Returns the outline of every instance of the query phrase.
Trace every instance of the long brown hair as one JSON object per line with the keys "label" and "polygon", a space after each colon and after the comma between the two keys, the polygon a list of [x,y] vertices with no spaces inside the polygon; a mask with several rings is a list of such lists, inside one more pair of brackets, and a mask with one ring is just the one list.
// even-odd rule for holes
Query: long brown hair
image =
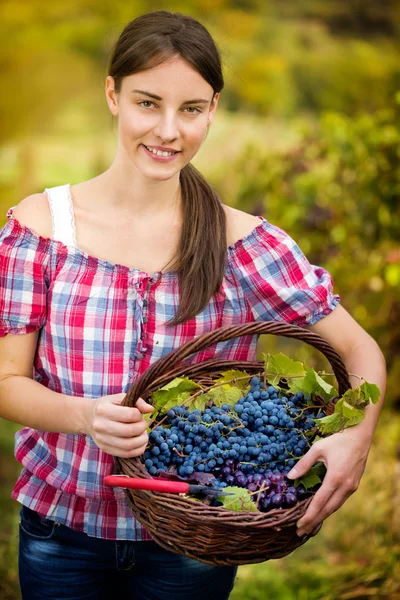
{"label": "long brown hair", "polygon": [[[216,193],[197,169],[189,163],[180,172],[183,219],[182,230],[177,252],[172,261],[171,267],[178,273],[180,296],[179,308],[174,318],[167,323],[175,326],[193,317],[206,307],[213,295],[220,289],[223,279],[227,253],[226,242],[226,214]],[[214,95],[222,90],[224,85],[220,56],[213,39],[205,27],[190,16],[159,10],[141,15],[127,25],[114,45],[108,68],[108,75],[114,78],[116,94],[120,92],[123,78],[141,71],[152,68],[173,57],[180,56],[190,63],[209,84],[213,89]]]}

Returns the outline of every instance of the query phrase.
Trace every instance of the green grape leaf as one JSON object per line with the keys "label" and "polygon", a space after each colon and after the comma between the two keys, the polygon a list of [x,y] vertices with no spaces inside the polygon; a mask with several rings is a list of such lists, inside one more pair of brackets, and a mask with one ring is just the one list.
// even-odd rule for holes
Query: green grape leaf
{"label": "green grape leaf", "polygon": [[329,435],[341,431],[344,427],[347,420],[341,412],[336,412],[332,414],[324,417],[320,419],[314,419],[319,431],[322,436]]}
{"label": "green grape leaf", "polygon": [[318,462],[303,476],[299,478],[294,481],[294,486],[297,487],[302,484],[307,490],[314,488],[317,485],[321,483],[326,472],[326,468],[324,464],[320,462]]}
{"label": "green grape leaf", "polygon": [[176,405],[181,405],[190,396],[192,391],[196,389],[200,389],[202,387],[186,378],[175,378],[174,380],[153,393],[151,397],[150,403],[158,410],[160,414],[164,414],[172,407]]}
{"label": "green grape leaf", "polygon": [[350,404],[359,408],[364,408],[370,404],[370,402],[375,403],[379,402],[380,391],[377,385],[364,382],[360,387],[347,390],[343,396],[347,401]]}
{"label": "green grape leaf", "polygon": [[154,409],[152,413],[146,413],[142,415],[142,416],[146,423],[150,424],[152,422],[156,419],[159,413],[159,411],[155,409]]}
{"label": "green grape leaf", "polygon": [[[340,404],[342,409],[341,411],[344,416],[348,419],[353,421],[357,418],[360,423],[364,418],[364,411],[357,408],[349,403],[343,398],[338,401],[336,406],[339,404]],[[335,408],[336,413],[336,407]]]}
{"label": "green grape leaf", "polygon": [[237,389],[244,390],[249,387],[249,383],[250,375],[244,371],[236,370],[229,370],[227,371],[221,372],[222,377],[216,380],[216,383],[221,383],[224,388],[226,387],[226,384],[233,384]]}
{"label": "green grape leaf", "polygon": [[204,393],[197,396],[190,402],[189,410],[197,410],[204,411],[205,408],[207,403],[210,399],[208,395],[208,393]]}
{"label": "green grape leaf", "polygon": [[362,391],[365,395],[366,399],[374,404],[375,404],[379,401],[380,397],[380,391],[379,387],[375,384],[371,384],[367,382],[364,382],[360,387]]}
{"label": "green grape leaf", "polygon": [[163,390],[167,390],[178,389],[178,393],[185,391],[191,391],[195,389],[199,389],[202,387],[193,381],[186,377],[177,377],[171,381],[160,388],[159,387],[159,391]]}
{"label": "green grape leaf", "polygon": [[229,492],[233,495],[225,496],[217,496],[218,500],[222,502],[225,508],[232,511],[239,512],[244,511],[249,512],[253,512],[257,511],[256,505],[253,501],[249,491],[245,488],[235,487],[225,487],[223,491]]}
{"label": "green grape leaf", "polygon": [[203,403],[203,408],[207,402],[212,401],[214,405],[220,407],[224,404],[227,404],[233,407],[243,395],[242,396],[242,391],[235,387],[229,385],[226,385],[211,389],[206,393],[200,396]]}
{"label": "green grape leaf", "polygon": [[328,401],[333,397],[337,396],[338,392],[332,385],[327,382],[312,369],[307,367],[305,376],[302,378],[292,380],[288,382],[289,390],[293,393],[300,392],[300,391],[307,395],[311,395],[313,396],[318,395]]}
{"label": "green grape leaf", "polygon": [[[304,365],[299,361],[294,361],[282,353],[279,353],[274,355],[262,353],[264,358],[265,372],[270,383],[275,386],[279,384],[281,378],[287,378],[304,376],[305,372]],[[271,379],[271,375],[275,375],[276,376]]]}

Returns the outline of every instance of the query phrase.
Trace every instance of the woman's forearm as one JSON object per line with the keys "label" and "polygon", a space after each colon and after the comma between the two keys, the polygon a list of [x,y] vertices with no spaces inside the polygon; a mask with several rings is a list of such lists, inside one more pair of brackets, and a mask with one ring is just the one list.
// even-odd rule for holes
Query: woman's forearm
{"label": "woman's forearm", "polygon": [[365,418],[359,425],[355,426],[357,430],[364,433],[366,437],[372,439],[383,403],[386,390],[386,363],[383,355],[379,347],[371,337],[370,339],[358,345],[354,346],[343,359],[348,372],[350,374],[350,382],[353,387],[358,387],[364,382],[359,379],[361,376],[365,382],[376,384],[380,390],[380,400],[376,405],[370,404],[366,409],[365,414]]}
{"label": "woman's forearm", "polygon": [[93,400],[85,398],[70,396],[52,391],[36,381],[24,376],[10,376],[3,379],[0,384],[0,417],[39,430],[52,432],[81,434],[86,432],[87,415]]}

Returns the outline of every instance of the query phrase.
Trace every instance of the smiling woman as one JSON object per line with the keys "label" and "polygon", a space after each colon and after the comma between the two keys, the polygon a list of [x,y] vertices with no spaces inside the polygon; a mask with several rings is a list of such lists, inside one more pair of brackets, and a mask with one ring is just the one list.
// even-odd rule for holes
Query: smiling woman
{"label": "smiling woman", "polygon": [[[191,64],[179,56],[174,56],[155,67],[124,77],[120,87],[116,85],[116,77],[107,77],[106,92],[110,110],[114,116],[118,116],[120,145],[116,160],[122,161],[130,158],[142,176],[163,181],[185,168],[200,148],[208,128],[214,116],[218,101],[219,95]],[[169,167],[161,170],[158,164],[165,164]],[[200,97],[193,100],[193,90]],[[194,206],[190,206],[188,210],[193,211]],[[151,99],[143,100],[143,96]]]}
{"label": "smiling woman", "polygon": [[[155,361],[190,340],[221,327],[255,321],[275,320],[315,328],[343,353],[350,371],[366,374],[384,390],[384,368],[378,347],[364,335],[339,304],[330,274],[322,267],[311,265],[295,241],[275,224],[224,205],[191,161],[203,143],[215,113],[224,83],[218,49],[205,27],[191,17],[162,10],[142,15],[125,26],[112,51],[104,90],[110,112],[118,121],[118,146],[112,165],[96,178],[72,186],[67,183],[30,196],[8,212],[8,222],[0,232],[0,416],[26,426],[16,436],[16,459],[24,466],[12,495],[22,506],[20,530],[20,576],[23,600],[50,598],[108,600],[112,597],[160,600],[227,600],[237,571],[233,566],[213,567],[161,549],[130,511],[123,490],[105,486],[104,477],[114,472],[114,456],[128,459],[143,455],[149,440],[143,415],[154,409],[140,398],[133,409],[121,404],[129,388]],[[362,474],[376,417],[371,413],[367,429],[339,441],[332,436],[327,447],[318,442],[318,456],[328,464],[327,482],[301,526],[305,531],[336,510]],[[216,357],[233,361],[255,361],[258,336],[249,335],[219,343],[189,357],[192,363]]]}

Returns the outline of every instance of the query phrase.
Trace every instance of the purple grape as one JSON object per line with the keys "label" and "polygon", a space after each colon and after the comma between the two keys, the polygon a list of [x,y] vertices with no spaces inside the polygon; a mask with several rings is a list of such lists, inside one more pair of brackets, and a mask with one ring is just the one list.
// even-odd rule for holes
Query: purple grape
{"label": "purple grape", "polygon": [[259,473],[257,473],[252,476],[253,482],[257,483],[261,483],[263,479],[263,475]]}
{"label": "purple grape", "polygon": [[262,480],[264,481],[260,484],[260,488],[262,486],[264,492],[267,494],[271,491],[272,486],[269,480]]}
{"label": "purple grape", "polygon": [[290,507],[294,506],[297,502],[297,496],[294,494],[289,492],[284,495],[284,502],[285,506]]}
{"label": "purple grape", "polygon": [[248,483],[248,481],[245,475],[241,475],[236,477],[236,484],[240,487],[246,487]]}
{"label": "purple grape", "polygon": [[286,492],[287,488],[286,483],[282,482],[280,482],[275,485],[275,490],[277,493],[281,493]]}
{"label": "purple grape", "polygon": [[250,492],[256,492],[258,489],[258,485],[255,483],[248,483],[247,488]]}
{"label": "purple grape", "polygon": [[271,501],[269,498],[265,497],[260,503],[260,506],[263,511],[265,511],[269,509],[271,505]]}
{"label": "purple grape", "polygon": [[241,476],[245,476],[244,472],[242,470],[238,469],[234,472],[235,477]]}
{"label": "purple grape", "polygon": [[228,483],[228,485],[234,485],[235,481],[234,477],[232,475],[228,475],[225,479],[226,483]]}
{"label": "purple grape", "polygon": [[274,484],[274,485],[281,482],[282,481],[284,476],[280,473],[273,473],[270,478],[272,484]]}
{"label": "purple grape", "polygon": [[270,499],[271,501],[271,505],[273,505],[275,507],[280,507],[282,504],[283,497],[282,494],[278,493],[274,493]]}

